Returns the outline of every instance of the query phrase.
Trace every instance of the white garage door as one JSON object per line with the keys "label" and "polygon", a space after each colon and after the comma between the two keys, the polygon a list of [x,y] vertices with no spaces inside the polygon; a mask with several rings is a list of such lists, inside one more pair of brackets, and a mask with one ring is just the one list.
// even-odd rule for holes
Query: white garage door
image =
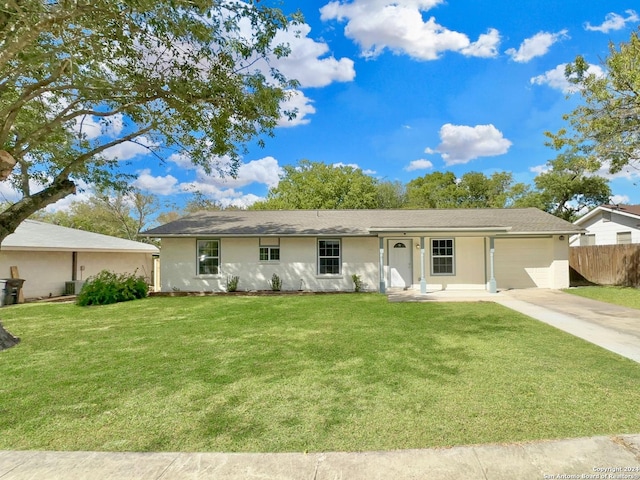
{"label": "white garage door", "polygon": [[552,239],[495,239],[495,276],[498,289],[519,288],[549,288],[550,268],[552,264]]}

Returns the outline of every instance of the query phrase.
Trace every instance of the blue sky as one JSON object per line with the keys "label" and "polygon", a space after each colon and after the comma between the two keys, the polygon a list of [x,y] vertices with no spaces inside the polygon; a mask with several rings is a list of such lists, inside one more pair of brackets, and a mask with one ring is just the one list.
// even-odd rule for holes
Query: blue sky
{"label": "blue sky", "polygon": [[[497,171],[511,171],[517,181],[530,182],[557,153],[545,146],[544,131],[556,131],[565,124],[561,117],[575,106],[579,95],[570,95],[563,77],[564,65],[580,54],[596,67],[607,54],[609,42],[625,42],[640,24],[640,9],[633,11],[634,1],[536,0],[496,0],[489,2],[450,0],[343,0],[328,2],[283,2],[279,6],[286,12],[301,11],[306,19],[299,37],[282,31],[278,39],[290,42],[292,56],[274,63],[286,76],[300,80],[300,89],[292,94],[291,104],[300,110],[294,122],[282,122],[263,148],[250,144],[237,179],[210,176],[191,166],[186,158],[173,154],[163,166],[146,149],[134,144],[121,145],[117,154],[131,162],[127,168],[138,176],[135,186],[181,205],[189,196],[187,192],[195,188],[224,205],[246,206],[267,195],[268,188],[277,185],[282,166],[303,160],[356,166],[376,178],[404,182],[437,171],[453,171],[458,177],[471,170],[490,174]],[[615,202],[640,204],[639,171],[630,170],[610,180]],[[65,199],[56,206],[60,209],[72,199]]]}

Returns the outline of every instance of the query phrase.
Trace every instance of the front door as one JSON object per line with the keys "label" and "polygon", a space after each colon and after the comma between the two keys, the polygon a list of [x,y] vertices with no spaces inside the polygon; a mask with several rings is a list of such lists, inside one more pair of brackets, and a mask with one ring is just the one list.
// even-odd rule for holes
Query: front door
{"label": "front door", "polygon": [[390,239],[388,243],[389,269],[389,286],[392,288],[406,288],[411,286],[412,282],[412,277],[411,250],[412,244],[411,240],[404,239],[400,240],[396,240]]}

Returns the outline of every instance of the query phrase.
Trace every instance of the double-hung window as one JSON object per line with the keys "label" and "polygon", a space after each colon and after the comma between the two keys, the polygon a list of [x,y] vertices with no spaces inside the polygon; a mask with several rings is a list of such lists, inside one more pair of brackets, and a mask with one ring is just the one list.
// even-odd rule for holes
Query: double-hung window
{"label": "double-hung window", "polygon": [[455,270],[454,251],[454,239],[431,239],[431,257],[432,275],[454,275]]}
{"label": "double-hung window", "polygon": [[341,273],[341,245],[339,239],[322,239],[318,241],[318,272],[320,275],[329,274],[337,275]]}
{"label": "double-hung window", "polygon": [[197,240],[197,261],[198,275],[218,275],[220,272],[220,240]]}
{"label": "double-hung window", "polygon": [[259,257],[260,262],[278,262],[280,259],[280,238],[260,238]]}

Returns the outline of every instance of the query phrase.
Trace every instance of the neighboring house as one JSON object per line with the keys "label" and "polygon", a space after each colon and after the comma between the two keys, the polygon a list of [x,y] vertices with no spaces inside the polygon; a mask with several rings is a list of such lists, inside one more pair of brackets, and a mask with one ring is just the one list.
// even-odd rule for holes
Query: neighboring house
{"label": "neighboring house", "polygon": [[17,266],[20,277],[24,279],[23,292],[26,298],[57,296],[63,294],[69,287],[66,282],[76,281],[76,289],[81,282],[105,269],[118,273],[136,273],[147,278],[152,284],[154,263],[153,258],[160,252],[155,246],[143,243],[31,220],[26,220],[20,224],[14,233],[5,238],[0,247],[0,278],[10,278],[10,266]]}
{"label": "neighboring house", "polygon": [[224,291],[229,277],[239,276],[238,290],[269,290],[269,281],[274,273],[281,278],[284,290],[338,291],[353,290],[352,274],[360,275],[365,289],[384,292],[388,288],[414,288],[424,292],[443,289],[484,289],[488,290],[535,287],[559,289],[569,287],[568,236],[582,231],[574,225],[537,209],[523,209],[380,210],[216,211],[198,212],[146,232],[147,236],[161,239],[161,291]]}
{"label": "neighboring house", "polygon": [[597,207],[575,221],[575,225],[586,230],[583,234],[573,236],[570,241],[570,246],[610,245],[617,244],[640,244],[640,205],[604,205]]}

